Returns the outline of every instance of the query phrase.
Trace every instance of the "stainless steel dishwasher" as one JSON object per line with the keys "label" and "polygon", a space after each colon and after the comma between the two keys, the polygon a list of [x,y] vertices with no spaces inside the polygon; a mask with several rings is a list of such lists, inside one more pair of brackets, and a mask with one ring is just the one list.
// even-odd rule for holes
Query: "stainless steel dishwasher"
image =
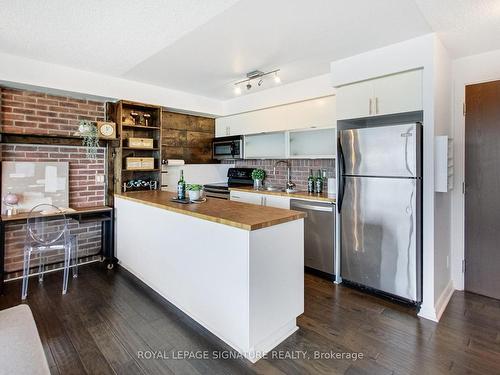
{"label": "stainless steel dishwasher", "polygon": [[304,261],[306,268],[330,278],[334,275],[335,227],[335,204],[333,203],[291,199],[289,209],[306,212],[307,216],[304,221],[304,253],[305,257]]}

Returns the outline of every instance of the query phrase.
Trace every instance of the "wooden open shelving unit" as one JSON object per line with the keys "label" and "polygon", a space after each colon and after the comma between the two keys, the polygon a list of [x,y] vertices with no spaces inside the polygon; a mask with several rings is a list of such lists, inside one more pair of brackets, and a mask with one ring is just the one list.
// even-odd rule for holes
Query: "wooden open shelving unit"
{"label": "wooden open shelving unit", "polygon": [[[117,124],[117,133],[119,141],[119,147],[115,148],[114,166],[114,192],[117,193],[123,192],[123,184],[128,181],[133,179],[154,180],[158,181],[156,189],[160,189],[161,183],[161,128],[162,110],[160,106],[152,105],[124,100],[108,105],[108,117]],[[145,170],[127,170],[125,167],[125,159],[128,157],[154,157],[154,168]],[[127,139],[132,137],[137,138],[153,138],[153,149],[137,147],[128,147]],[[138,124],[139,119],[132,125],[130,112],[136,112],[142,115],[147,114],[151,115],[147,127],[144,122]]]}

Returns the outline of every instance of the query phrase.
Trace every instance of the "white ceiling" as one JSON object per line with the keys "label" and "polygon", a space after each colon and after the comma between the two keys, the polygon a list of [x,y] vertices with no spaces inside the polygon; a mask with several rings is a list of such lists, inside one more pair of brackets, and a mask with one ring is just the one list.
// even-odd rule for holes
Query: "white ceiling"
{"label": "white ceiling", "polygon": [[127,0],[0,0],[0,51],[7,53],[92,71],[118,76],[173,42],[185,34],[195,29],[238,0],[149,0],[145,1]]}
{"label": "white ceiling", "polygon": [[[430,29],[412,0],[379,0],[375,1],[357,0],[346,1],[342,0],[240,0],[232,7],[135,67],[125,74],[127,78],[148,82],[222,99],[234,97],[232,83],[244,77],[246,72],[256,69],[269,70],[280,68],[283,82],[292,82],[328,72],[331,61],[427,33]],[[271,81],[263,87],[272,86]]]}
{"label": "white ceiling", "polygon": [[455,58],[467,56],[489,51],[500,48],[500,0],[415,0],[422,13],[433,30],[438,33],[439,37],[450,53]]}
{"label": "white ceiling", "polygon": [[[279,68],[283,83],[288,83],[328,72],[331,61],[436,31],[455,58],[500,48],[500,0],[303,0],[152,0],[144,1],[122,0],[18,0],[14,1],[0,0],[0,52],[16,55],[171,88],[224,100],[234,97],[232,83],[243,78],[246,72],[256,69],[267,70]],[[270,79],[261,90],[274,86]]]}

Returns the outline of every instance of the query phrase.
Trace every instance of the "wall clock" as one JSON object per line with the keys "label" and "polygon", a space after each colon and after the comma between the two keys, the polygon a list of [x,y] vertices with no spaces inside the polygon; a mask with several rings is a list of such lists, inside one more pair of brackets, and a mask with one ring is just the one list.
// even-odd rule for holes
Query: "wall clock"
{"label": "wall clock", "polygon": [[115,139],[116,137],[116,123],[112,122],[109,122],[97,121],[97,131],[98,129],[99,138],[108,139]]}

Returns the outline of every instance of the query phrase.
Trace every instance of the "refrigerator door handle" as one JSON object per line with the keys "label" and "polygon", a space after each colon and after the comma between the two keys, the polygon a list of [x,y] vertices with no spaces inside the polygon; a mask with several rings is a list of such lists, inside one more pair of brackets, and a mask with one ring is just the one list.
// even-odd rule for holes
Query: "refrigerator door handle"
{"label": "refrigerator door handle", "polygon": [[345,187],[345,179],[344,175],[345,171],[345,160],[343,152],[341,142],[339,137],[338,142],[338,153],[339,159],[338,163],[339,167],[339,171],[338,175],[339,181],[338,201],[337,204],[339,214],[341,212],[342,202],[344,197]]}

